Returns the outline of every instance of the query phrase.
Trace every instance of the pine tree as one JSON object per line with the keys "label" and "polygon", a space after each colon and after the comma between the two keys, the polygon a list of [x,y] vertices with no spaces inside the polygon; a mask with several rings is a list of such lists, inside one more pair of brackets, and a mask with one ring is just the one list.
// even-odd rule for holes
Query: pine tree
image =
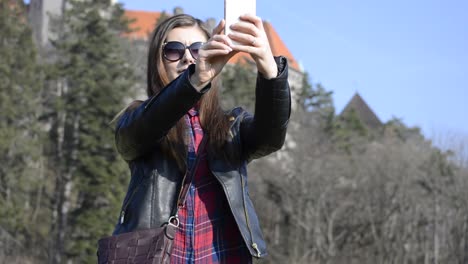
{"label": "pine tree", "polygon": [[54,240],[51,244],[53,263],[63,263],[65,258],[73,259],[80,263],[95,263],[97,240],[101,237],[111,234],[118,215],[121,201],[129,178],[126,165],[119,157],[114,147],[113,129],[109,121],[124,107],[124,101],[128,96],[134,81],[132,70],[123,58],[123,53],[119,45],[119,35],[128,30],[128,20],[124,19],[122,5],[113,5],[108,1],[68,1],[69,6],[63,15],[63,30],[53,44],[57,50],[56,76],[61,92],[56,99],[56,109],[55,126],[51,132],[56,148],[56,182],[54,198],[54,211],[58,215],[52,228]]}
{"label": "pine tree", "polygon": [[323,127],[327,128],[329,127],[335,111],[332,98],[333,92],[325,89],[322,84],[318,83],[314,85],[309,81],[309,75],[306,71],[303,78],[301,92],[299,95],[299,104],[305,112],[311,112],[317,115],[322,123],[325,122]]}
{"label": "pine tree", "polygon": [[169,14],[165,11],[163,11],[158,18],[155,23],[155,27],[162,23],[163,22],[167,19],[170,18],[170,14]]}
{"label": "pine tree", "polygon": [[42,215],[40,211],[43,199],[44,170],[42,165],[41,148],[42,133],[38,118],[41,111],[40,106],[41,80],[42,76],[32,38],[32,33],[27,24],[26,10],[23,1],[5,0],[0,0],[0,134],[0,206],[0,259],[8,260],[8,256],[18,258],[19,253],[24,256],[33,255],[32,248],[35,242],[43,239],[40,233],[44,231],[41,219]]}
{"label": "pine tree", "polygon": [[221,75],[222,84],[222,88],[221,92],[223,105],[228,109],[238,106],[241,106],[253,113],[255,105],[255,89],[256,75],[257,73],[255,67],[247,62],[231,65],[226,66]]}

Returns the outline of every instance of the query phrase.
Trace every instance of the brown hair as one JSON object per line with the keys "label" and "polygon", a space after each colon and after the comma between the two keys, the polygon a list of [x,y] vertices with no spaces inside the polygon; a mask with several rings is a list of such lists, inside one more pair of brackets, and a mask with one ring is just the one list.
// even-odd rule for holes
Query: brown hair
{"label": "brown hair", "polygon": [[[147,93],[148,97],[154,96],[161,92],[165,86],[169,84],[169,80],[164,65],[162,53],[162,46],[168,34],[172,29],[180,27],[191,27],[196,26],[202,30],[206,35],[209,40],[210,34],[204,25],[202,21],[186,14],[179,14],[171,17],[165,20],[157,26],[152,35],[149,46],[147,70]],[[216,77],[212,82],[210,90],[203,95],[199,103],[199,109],[201,125],[205,132],[210,132],[204,136],[208,136],[209,144],[208,150],[213,153],[221,153],[220,150],[227,138],[229,127],[229,121],[220,105],[219,92],[219,82]],[[185,170],[186,163],[187,145],[185,137],[186,124],[182,117],[174,127],[170,129],[162,142],[163,151],[175,159],[181,170]],[[134,109],[135,105],[140,103],[136,101],[129,107]]]}

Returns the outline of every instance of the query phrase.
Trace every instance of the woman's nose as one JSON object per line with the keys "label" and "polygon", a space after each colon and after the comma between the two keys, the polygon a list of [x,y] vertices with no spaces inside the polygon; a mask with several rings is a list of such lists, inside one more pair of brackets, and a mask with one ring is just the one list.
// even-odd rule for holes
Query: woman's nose
{"label": "woman's nose", "polygon": [[185,52],[183,57],[182,60],[185,63],[191,64],[195,63],[195,60],[189,50],[190,49],[185,49]]}

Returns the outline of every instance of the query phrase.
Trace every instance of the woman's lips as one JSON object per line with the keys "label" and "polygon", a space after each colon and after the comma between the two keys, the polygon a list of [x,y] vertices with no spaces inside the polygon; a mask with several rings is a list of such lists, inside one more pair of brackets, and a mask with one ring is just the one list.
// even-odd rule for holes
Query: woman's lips
{"label": "woman's lips", "polygon": [[186,70],[188,68],[185,68],[178,70],[177,73],[180,74]]}

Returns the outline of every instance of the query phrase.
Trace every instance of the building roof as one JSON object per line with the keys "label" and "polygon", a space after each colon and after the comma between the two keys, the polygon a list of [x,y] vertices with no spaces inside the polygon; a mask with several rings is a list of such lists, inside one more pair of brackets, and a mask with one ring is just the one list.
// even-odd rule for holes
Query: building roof
{"label": "building roof", "polygon": [[350,101],[345,107],[339,116],[343,116],[353,111],[354,111],[357,116],[364,124],[370,128],[377,128],[383,125],[382,124],[378,117],[359,94],[357,91]]}
{"label": "building roof", "polygon": [[[161,12],[140,11],[132,10],[126,10],[125,13],[126,17],[134,21],[130,24],[130,28],[134,31],[126,35],[134,39],[148,39],[149,34],[154,30],[155,24],[162,14]],[[274,56],[282,55],[285,56],[288,60],[290,68],[300,72],[302,71],[298,63],[278,34],[270,23],[264,21],[263,24]],[[238,53],[228,62],[235,63],[244,63],[252,60],[248,54],[244,53]]]}
{"label": "building roof", "polygon": [[160,17],[162,13],[160,12],[139,11],[135,10],[125,10],[125,16],[133,21],[130,23],[129,27],[133,32],[125,35],[129,37],[135,39],[148,39],[150,35],[154,29],[157,21]]}
{"label": "building roof", "polygon": [[[290,67],[297,71],[302,72],[300,68],[299,64],[294,57],[280,37],[279,35],[271,24],[271,23],[264,21],[263,23],[265,31],[267,35],[268,40],[274,56],[278,56],[281,55],[287,57],[288,61]],[[231,58],[230,62],[237,63],[245,63],[245,60],[252,60],[248,54],[244,53],[240,53]]]}

